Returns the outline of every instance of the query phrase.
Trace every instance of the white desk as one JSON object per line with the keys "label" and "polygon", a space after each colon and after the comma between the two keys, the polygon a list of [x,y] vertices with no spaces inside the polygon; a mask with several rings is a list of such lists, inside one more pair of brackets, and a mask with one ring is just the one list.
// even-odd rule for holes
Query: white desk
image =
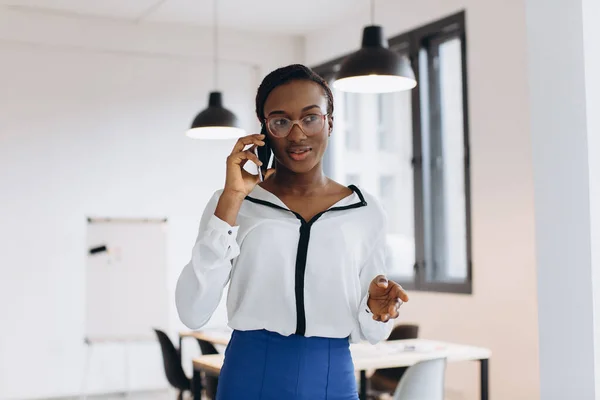
{"label": "white desk", "polygon": [[[422,339],[386,341],[373,345],[366,343],[355,343],[350,345],[355,370],[360,371],[360,399],[366,399],[366,370],[386,368],[407,367],[424,360],[445,357],[448,362],[479,361],[481,365],[481,400],[489,400],[489,372],[488,368],[491,351],[485,348],[476,347]],[[214,355],[204,355],[193,359],[194,369],[194,393],[195,399],[199,399],[197,395],[199,387],[199,370],[211,374],[218,375],[222,366],[224,357],[221,353]],[[214,344],[227,345],[231,334],[231,329],[210,329],[201,331],[180,333],[180,339],[186,337],[192,337],[210,342]]]}

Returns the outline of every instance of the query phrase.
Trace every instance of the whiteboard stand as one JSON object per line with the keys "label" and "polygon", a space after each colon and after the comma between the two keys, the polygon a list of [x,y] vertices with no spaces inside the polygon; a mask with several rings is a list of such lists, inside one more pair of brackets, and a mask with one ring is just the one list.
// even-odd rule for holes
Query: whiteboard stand
{"label": "whiteboard stand", "polygon": [[129,346],[125,343],[123,355],[124,355],[124,365],[125,387],[125,397],[129,399],[130,389],[130,373],[129,350]]}
{"label": "whiteboard stand", "polygon": [[90,363],[92,348],[91,344],[87,338],[84,341],[86,348],[86,355],[85,359],[84,370],[81,387],[80,394],[81,400],[87,400],[87,381],[89,373]]}

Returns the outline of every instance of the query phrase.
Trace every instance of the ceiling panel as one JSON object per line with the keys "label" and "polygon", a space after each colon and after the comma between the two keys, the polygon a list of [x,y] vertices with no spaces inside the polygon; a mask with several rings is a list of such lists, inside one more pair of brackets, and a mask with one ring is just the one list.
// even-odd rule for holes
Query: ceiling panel
{"label": "ceiling panel", "polygon": [[[305,0],[301,3],[297,2],[277,0],[219,0],[218,6],[220,26],[245,30],[299,34],[342,21],[346,18],[357,14],[363,9],[368,12],[369,1],[363,0]],[[213,24],[213,1],[201,0],[167,0],[164,4],[147,17],[148,21],[183,23],[207,26]]]}
{"label": "ceiling panel", "polygon": [[0,0],[1,4],[8,6],[14,9],[23,11],[71,14],[75,16],[89,16],[136,20],[150,10],[151,12],[153,5],[158,4],[158,0]]}
{"label": "ceiling panel", "polygon": [[[330,24],[337,24],[352,16],[363,14],[367,23],[370,2],[366,0],[306,0],[299,2],[276,0],[218,0],[220,26],[241,30],[271,32],[291,34],[303,34],[319,28],[323,28]],[[133,21],[164,22],[179,24],[190,24],[204,26],[213,26],[213,0],[0,0],[0,5],[4,5],[20,11],[28,12],[69,14],[75,16],[108,17]]]}

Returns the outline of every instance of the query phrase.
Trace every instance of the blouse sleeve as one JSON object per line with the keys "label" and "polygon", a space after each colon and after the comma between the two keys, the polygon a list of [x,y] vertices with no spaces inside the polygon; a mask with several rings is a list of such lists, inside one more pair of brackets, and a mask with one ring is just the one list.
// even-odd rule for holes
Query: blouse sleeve
{"label": "blouse sleeve", "polygon": [[217,191],[212,197],[205,209],[200,222],[199,231],[189,262],[183,269],[178,279],[176,287],[176,305],[179,316],[184,325],[191,329],[199,329],[207,323],[219,304],[225,287],[229,280],[233,259],[239,254],[240,248],[236,240],[238,230],[237,226],[231,226],[214,215],[221,191]]}
{"label": "blouse sleeve", "polygon": [[362,339],[374,344],[386,339],[390,334],[394,326],[394,320],[391,319],[384,323],[373,319],[373,315],[368,306],[368,292],[371,281],[379,274],[387,276],[389,268],[386,264],[386,257],[387,251],[385,230],[382,228],[380,237],[376,242],[366,262],[361,269],[360,276],[362,300],[359,306],[359,313],[358,317]]}

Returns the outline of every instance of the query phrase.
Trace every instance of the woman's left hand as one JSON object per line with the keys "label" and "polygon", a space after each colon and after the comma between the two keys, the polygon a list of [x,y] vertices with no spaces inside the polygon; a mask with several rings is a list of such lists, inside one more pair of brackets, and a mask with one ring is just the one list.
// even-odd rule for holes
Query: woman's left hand
{"label": "woman's left hand", "polygon": [[379,275],[372,280],[369,289],[369,293],[368,306],[373,315],[373,319],[382,322],[386,322],[390,319],[396,319],[399,315],[398,311],[401,304],[409,300],[407,293],[404,290],[398,283],[389,280],[383,275]]}

